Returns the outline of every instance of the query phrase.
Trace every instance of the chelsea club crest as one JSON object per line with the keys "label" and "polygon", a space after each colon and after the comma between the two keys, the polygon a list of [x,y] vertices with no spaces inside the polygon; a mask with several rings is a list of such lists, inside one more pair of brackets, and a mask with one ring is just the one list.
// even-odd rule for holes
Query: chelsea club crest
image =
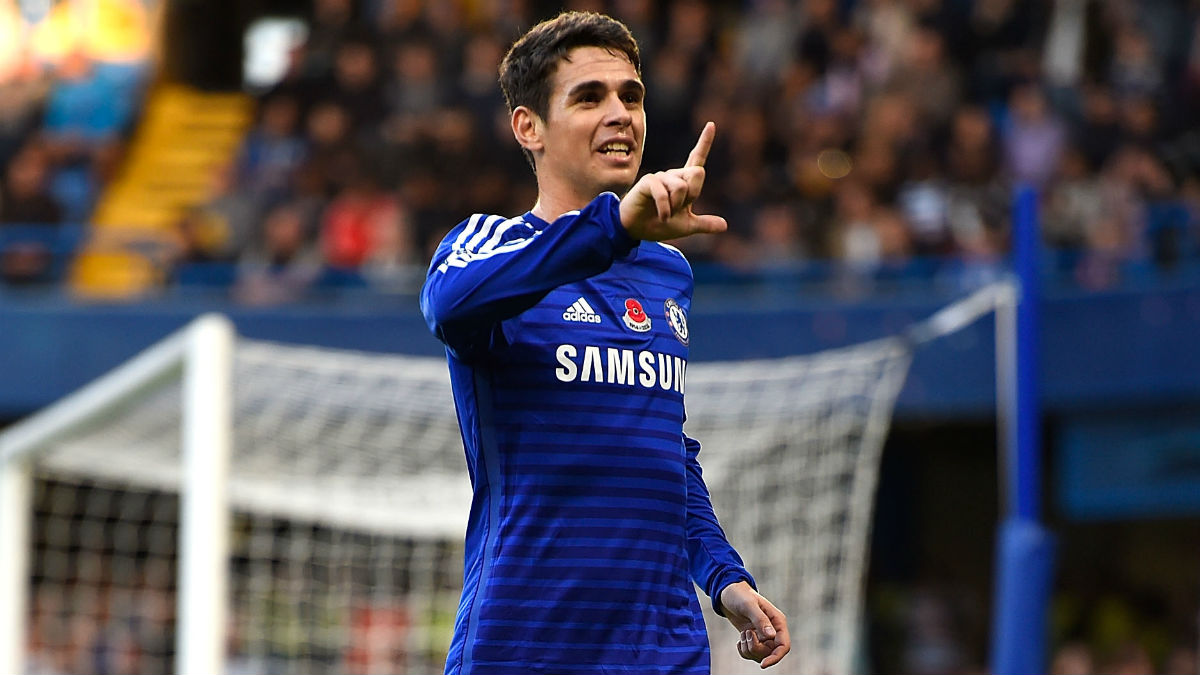
{"label": "chelsea club crest", "polygon": [[686,347],[689,342],[689,333],[686,315],[682,307],[673,299],[667,299],[664,304],[665,314],[668,322],[676,338]]}

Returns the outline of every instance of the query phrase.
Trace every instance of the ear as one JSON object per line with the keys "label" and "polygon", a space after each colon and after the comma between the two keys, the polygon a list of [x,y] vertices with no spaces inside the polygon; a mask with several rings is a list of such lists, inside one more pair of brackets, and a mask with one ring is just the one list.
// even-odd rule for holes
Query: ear
{"label": "ear", "polygon": [[533,154],[540,152],[544,146],[543,136],[544,128],[544,123],[539,116],[526,106],[520,106],[513,110],[511,118],[511,124],[514,136],[521,147]]}

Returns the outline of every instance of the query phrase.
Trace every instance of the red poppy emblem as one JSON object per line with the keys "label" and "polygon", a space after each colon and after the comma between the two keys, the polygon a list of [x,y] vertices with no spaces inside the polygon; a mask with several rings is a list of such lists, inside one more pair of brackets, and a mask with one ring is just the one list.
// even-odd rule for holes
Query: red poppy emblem
{"label": "red poppy emblem", "polygon": [[644,332],[649,330],[651,326],[650,319],[646,313],[640,301],[630,298],[625,301],[626,312],[623,318],[626,325],[631,329],[637,332]]}

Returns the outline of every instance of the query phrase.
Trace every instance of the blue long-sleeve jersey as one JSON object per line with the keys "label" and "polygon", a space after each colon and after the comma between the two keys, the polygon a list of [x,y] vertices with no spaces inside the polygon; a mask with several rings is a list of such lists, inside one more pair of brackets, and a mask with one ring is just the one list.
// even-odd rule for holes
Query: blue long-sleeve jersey
{"label": "blue long-sleeve jersey", "polygon": [[692,580],[715,599],[728,583],[753,580],[717,523],[697,460],[700,444],[683,434],[689,311],[693,284],[690,267],[679,251],[664,245],[634,242],[620,224],[617,197],[605,192],[582,209],[547,223],[528,213],[516,218],[475,215],[452,230],[436,250],[420,300],[429,328],[446,344],[455,402],[473,488],[473,501],[467,530],[464,585],[445,673],[495,675],[535,673],[709,673],[708,643]]}

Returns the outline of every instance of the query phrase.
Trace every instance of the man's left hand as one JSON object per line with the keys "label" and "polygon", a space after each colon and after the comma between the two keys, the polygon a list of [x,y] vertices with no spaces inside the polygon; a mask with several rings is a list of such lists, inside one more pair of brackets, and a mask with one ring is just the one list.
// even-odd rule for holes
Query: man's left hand
{"label": "man's left hand", "polygon": [[745,580],[727,586],[720,592],[720,602],[726,617],[739,632],[738,653],[743,658],[759,662],[762,668],[767,668],[779,662],[790,650],[790,639],[785,615],[770,602],[758,593]]}

